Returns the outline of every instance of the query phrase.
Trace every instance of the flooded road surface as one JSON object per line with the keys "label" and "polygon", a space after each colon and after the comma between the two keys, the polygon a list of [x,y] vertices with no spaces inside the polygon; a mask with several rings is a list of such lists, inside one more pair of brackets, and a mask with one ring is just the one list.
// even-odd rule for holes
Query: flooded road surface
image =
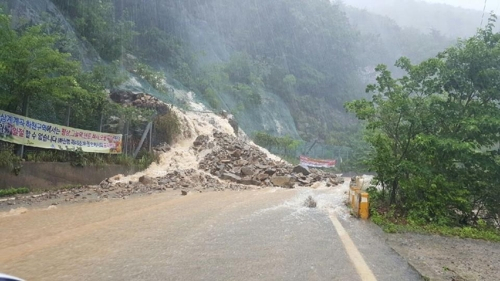
{"label": "flooded road surface", "polygon": [[[124,200],[62,206],[53,209],[31,210],[19,215],[0,216],[0,271],[29,280],[350,280],[420,280],[419,276],[398,256],[387,246],[371,224],[352,219],[343,205],[344,187],[317,190],[305,189],[292,190],[278,189],[267,189],[237,192],[233,191],[192,194],[183,197],[176,191]],[[361,273],[359,267],[354,267],[352,253],[359,250],[361,260],[355,261],[367,264],[368,275]],[[319,203],[316,209],[304,208],[303,203],[310,194]],[[354,249],[345,246],[345,237],[353,240]],[[345,229],[347,236],[340,239],[338,227]],[[332,216],[340,222],[340,226],[333,226]]]}

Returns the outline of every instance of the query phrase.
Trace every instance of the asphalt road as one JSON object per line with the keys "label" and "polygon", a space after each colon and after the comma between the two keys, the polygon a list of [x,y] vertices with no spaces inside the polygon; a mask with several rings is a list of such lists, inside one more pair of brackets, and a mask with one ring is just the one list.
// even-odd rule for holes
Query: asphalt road
{"label": "asphalt road", "polygon": [[[0,217],[0,272],[21,277],[27,280],[348,280],[420,280],[420,276],[386,245],[378,229],[369,223],[350,218],[342,202],[345,195],[339,187],[330,189],[314,190],[307,189],[299,190],[265,189],[252,191],[193,194],[181,196],[175,191],[159,194],[113,201],[59,206],[55,209],[28,210],[25,214]],[[318,203],[318,207],[313,209],[304,207],[303,202],[310,194]]]}

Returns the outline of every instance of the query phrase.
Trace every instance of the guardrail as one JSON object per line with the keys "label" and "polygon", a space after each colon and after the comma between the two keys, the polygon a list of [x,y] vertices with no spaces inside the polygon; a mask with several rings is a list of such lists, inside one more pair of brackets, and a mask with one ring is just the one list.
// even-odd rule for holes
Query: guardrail
{"label": "guardrail", "polygon": [[369,219],[369,193],[364,192],[363,188],[364,184],[364,179],[361,177],[355,177],[351,180],[348,199],[351,207],[353,211],[353,215],[362,219]]}

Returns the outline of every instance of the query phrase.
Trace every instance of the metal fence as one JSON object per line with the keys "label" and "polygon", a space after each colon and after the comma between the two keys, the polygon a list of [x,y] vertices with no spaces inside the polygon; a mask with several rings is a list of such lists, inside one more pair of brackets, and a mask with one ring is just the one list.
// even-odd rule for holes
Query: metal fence
{"label": "metal fence", "polygon": [[328,145],[315,142],[302,142],[295,150],[291,151],[285,151],[282,149],[274,147],[268,148],[271,153],[280,155],[284,155],[298,159],[302,155],[313,158],[324,159],[328,159],[337,160],[337,164],[338,163],[349,160],[352,155],[352,149],[349,147]]}

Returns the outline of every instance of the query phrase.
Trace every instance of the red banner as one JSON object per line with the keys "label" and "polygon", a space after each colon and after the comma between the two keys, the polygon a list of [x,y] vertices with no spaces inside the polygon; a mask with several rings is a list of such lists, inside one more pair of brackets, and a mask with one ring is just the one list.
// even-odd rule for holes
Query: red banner
{"label": "red banner", "polygon": [[300,164],[304,166],[310,167],[327,168],[335,167],[336,163],[336,160],[326,160],[309,158],[304,156],[300,156]]}

